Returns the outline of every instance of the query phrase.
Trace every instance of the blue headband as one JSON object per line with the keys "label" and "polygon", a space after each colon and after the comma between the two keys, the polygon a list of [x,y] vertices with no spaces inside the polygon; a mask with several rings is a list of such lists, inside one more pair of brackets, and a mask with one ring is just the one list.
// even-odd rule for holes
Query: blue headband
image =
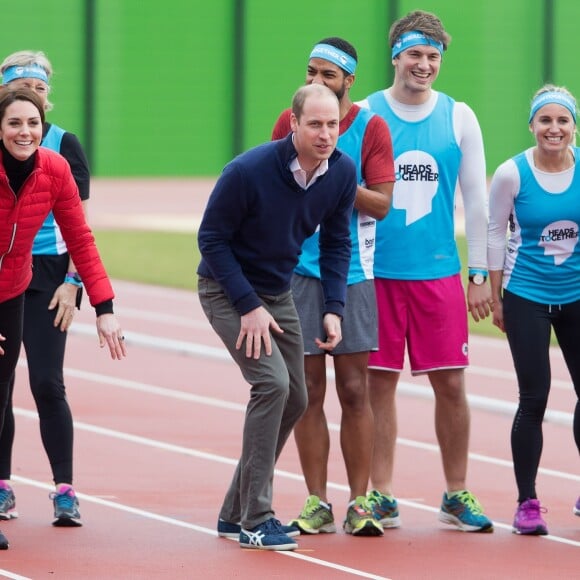
{"label": "blue headband", "polygon": [[341,68],[349,74],[354,74],[357,66],[357,61],[351,56],[340,49],[328,44],[317,44],[312,51],[309,58],[320,58],[326,60],[335,64]]}
{"label": "blue headband", "polygon": [[39,79],[48,84],[49,80],[46,70],[41,66],[36,64],[32,64],[27,66],[11,66],[6,69],[2,75],[3,81],[2,80],[4,86],[14,80],[24,78],[34,78]]}
{"label": "blue headband", "polygon": [[442,56],[444,49],[443,43],[442,43],[431,38],[419,31],[410,31],[403,34],[397,39],[392,48],[392,57],[393,59],[399,54],[410,47],[418,45],[424,45],[431,46],[437,49]]}
{"label": "blue headband", "polygon": [[557,91],[547,91],[539,95],[532,101],[531,110],[528,123],[531,123],[534,116],[539,109],[545,105],[550,104],[557,104],[566,108],[571,114],[575,124],[576,122],[576,103],[574,99],[564,93]]}

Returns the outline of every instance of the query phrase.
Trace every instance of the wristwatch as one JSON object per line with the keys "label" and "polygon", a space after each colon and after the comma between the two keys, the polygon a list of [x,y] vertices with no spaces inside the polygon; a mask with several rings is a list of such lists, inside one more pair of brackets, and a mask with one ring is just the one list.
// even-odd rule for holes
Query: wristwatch
{"label": "wristwatch", "polygon": [[486,276],[481,273],[476,273],[474,274],[469,276],[469,282],[470,282],[478,286],[479,286],[483,285],[486,281],[487,280],[487,276]]}

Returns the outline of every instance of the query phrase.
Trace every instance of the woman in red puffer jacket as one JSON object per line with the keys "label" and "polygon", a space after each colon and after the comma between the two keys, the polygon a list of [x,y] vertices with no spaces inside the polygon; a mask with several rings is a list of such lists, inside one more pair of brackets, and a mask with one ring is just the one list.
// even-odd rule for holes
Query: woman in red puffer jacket
{"label": "woman in red puffer jacket", "polygon": [[[54,151],[39,147],[42,137],[44,119],[44,108],[42,102],[34,92],[24,89],[13,91],[4,89],[0,94],[0,433],[8,396],[11,377],[16,367],[22,340],[24,293],[32,277],[31,256],[33,240],[47,215],[52,210],[97,316],[97,331],[101,347],[108,345],[112,359],[120,359],[127,355],[121,328],[113,312],[113,291],[96,247],[92,233],[86,222],[76,184],[66,160]],[[9,543],[0,532],[0,549],[6,549]]]}

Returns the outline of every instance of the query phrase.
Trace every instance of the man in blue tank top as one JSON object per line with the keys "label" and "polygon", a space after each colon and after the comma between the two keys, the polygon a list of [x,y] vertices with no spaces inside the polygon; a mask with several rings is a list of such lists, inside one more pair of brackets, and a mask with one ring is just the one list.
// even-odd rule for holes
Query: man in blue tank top
{"label": "man in blue tank top", "polygon": [[487,284],[486,233],[486,170],[481,132],[475,115],[469,107],[431,88],[439,73],[443,54],[451,40],[438,17],[423,11],[414,11],[395,22],[390,31],[391,58],[394,68],[394,82],[390,88],[372,94],[361,104],[386,119],[393,138],[396,179],[392,208],[386,219],[378,223],[374,270],[379,318],[379,351],[371,353],[369,363],[369,387],[375,422],[375,439],[371,481],[374,487],[368,495],[376,516],[386,528],[400,525],[397,503],[391,490],[396,432],[395,392],[407,348],[412,374],[427,374],[436,398],[435,422],[446,482],[439,519],[464,531],[492,531],[493,527],[476,498],[466,489],[467,460],[470,420],[464,385],[464,370],[468,363],[468,340],[466,304],[454,231],[455,189],[460,185],[465,209],[469,273],[467,304],[475,321],[490,315],[491,292]]}
{"label": "man in blue tank top", "polygon": [[[382,526],[373,518],[366,501],[372,451],[373,421],[366,381],[369,352],[378,348],[376,301],[373,278],[373,263],[376,221],[384,218],[390,207],[394,178],[392,144],[389,130],[383,118],[352,103],[349,93],[354,81],[358,57],[355,48],[343,38],[331,37],[320,40],[311,51],[307,66],[306,83],[327,85],[340,99],[340,129],[338,147],[353,159],[357,168],[357,194],[350,228],[352,252],[348,275],[347,302],[342,323],[343,341],[332,353],[337,394],[341,405],[341,444],[350,490],[350,495],[343,526],[346,532],[358,536],[383,535]],[[327,465],[330,448],[330,438],[324,407],[327,383],[325,352],[317,346],[316,340],[325,334],[322,325],[324,304],[322,299],[319,260],[319,231],[304,242],[292,282],[292,290],[300,320],[304,340],[306,381],[308,390],[308,408],[294,430],[295,437],[308,494],[303,510],[291,523],[307,534],[330,533],[336,530],[332,508],[327,495]],[[283,138],[290,130],[290,110],[282,111],[273,131],[273,139]]]}

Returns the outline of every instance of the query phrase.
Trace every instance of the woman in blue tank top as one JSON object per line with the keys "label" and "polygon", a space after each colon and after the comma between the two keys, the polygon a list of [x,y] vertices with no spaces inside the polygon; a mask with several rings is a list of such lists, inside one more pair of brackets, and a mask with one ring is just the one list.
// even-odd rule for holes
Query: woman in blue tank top
{"label": "woman in blue tank top", "polygon": [[[546,84],[532,99],[529,127],[536,140],[535,145],[502,164],[495,173],[491,184],[488,246],[489,266],[494,304],[493,321],[507,336],[518,380],[519,403],[511,430],[511,444],[518,495],[518,504],[513,524],[514,534],[543,535],[549,533],[542,515],[545,511],[537,496],[535,483],[542,451],[542,422],[546,410],[551,383],[549,353],[551,333],[553,329],[570,373],[577,398],[574,414],[573,431],[576,447],[580,450],[580,250],[578,243],[580,221],[580,149],[575,146],[576,120],[576,100],[565,88]],[[580,497],[572,510],[580,516]]]}

